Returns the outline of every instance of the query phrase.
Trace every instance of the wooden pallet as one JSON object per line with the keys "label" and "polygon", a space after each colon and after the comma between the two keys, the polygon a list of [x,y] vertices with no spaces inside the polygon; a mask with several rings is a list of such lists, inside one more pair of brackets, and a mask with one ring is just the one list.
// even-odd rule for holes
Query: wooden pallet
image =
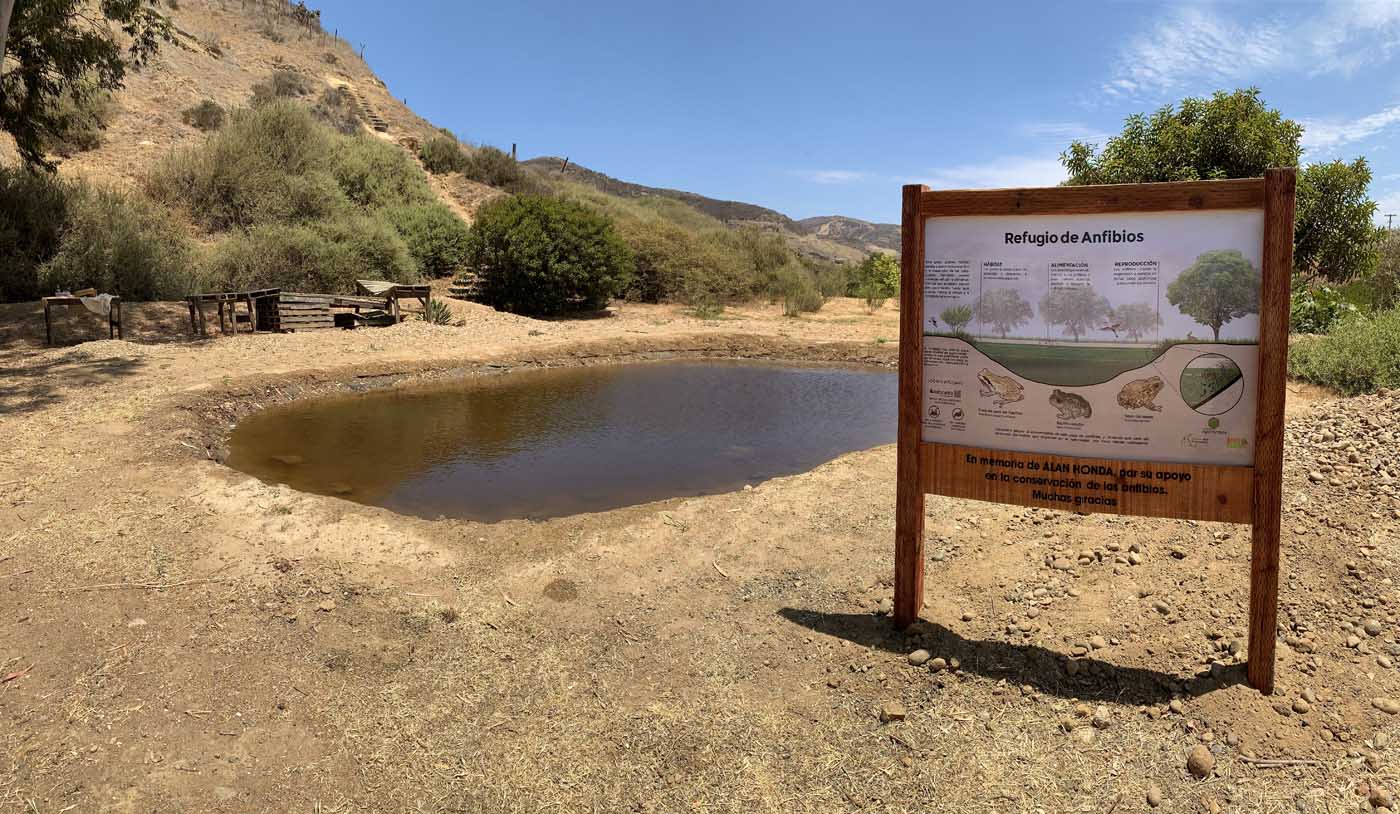
{"label": "wooden pallet", "polygon": [[336,326],[332,310],[333,297],[329,295],[306,294],[290,292],[284,292],[278,297],[276,309],[267,309],[268,330],[288,332],[331,329]]}

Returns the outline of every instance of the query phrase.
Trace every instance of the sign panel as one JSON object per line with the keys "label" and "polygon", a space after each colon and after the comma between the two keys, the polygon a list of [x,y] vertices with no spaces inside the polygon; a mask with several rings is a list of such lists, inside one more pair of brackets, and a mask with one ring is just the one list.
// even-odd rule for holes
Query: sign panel
{"label": "sign panel", "polygon": [[1153,461],[1244,466],[1252,465],[1258,377],[1258,339],[1264,211],[1260,209],[1201,212],[1128,213],[1097,215],[933,217],[926,222],[923,291],[923,441],[1002,450]]}
{"label": "sign panel", "polygon": [[1251,523],[1249,683],[1264,692],[1272,692],[1277,603],[1285,383],[1296,170],[1282,167],[1258,179],[1025,189],[933,191],[915,184],[904,187],[901,257],[900,379],[895,560],[895,623],[902,627],[915,621],[923,604],[925,494],[1084,511]]}

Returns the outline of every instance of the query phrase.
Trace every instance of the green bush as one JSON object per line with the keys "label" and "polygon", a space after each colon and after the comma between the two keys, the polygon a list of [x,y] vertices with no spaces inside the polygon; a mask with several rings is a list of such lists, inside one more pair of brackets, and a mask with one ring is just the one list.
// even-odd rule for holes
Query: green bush
{"label": "green bush", "polygon": [[582,205],[554,198],[534,196],[513,196],[488,203],[478,213],[468,241],[468,263],[480,269],[481,301],[498,309],[529,315],[554,315],[570,311],[597,309],[626,287],[633,259],[608,218]]}
{"label": "green bush", "polygon": [[831,262],[808,259],[804,259],[803,263],[813,275],[819,290],[825,298],[845,296],[848,286],[848,272],[843,266]]}
{"label": "green bush", "polygon": [[211,99],[204,99],[198,104],[184,110],[181,116],[183,122],[202,131],[216,130],[223,126],[225,119],[225,112],[223,108]]}
{"label": "green bush", "polygon": [[446,131],[440,131],[423,142],[419,149],[419,157],[426,169],[433,174],[446,174],[463,171],[467,164],[467,158],[455,136]]}
{"label": "green bush", "polygon": [[442,299],[429,299],[421,315],[421,319],[429,324],[442,325],[451,325],[454,321],[450,307]]}
{"label": "green bush", "polygon": [[41,145],[45,152],[55,154],[66,158],[81,152],[95,149],[102,145],[102,132],[106,127],[111,116],[112,107],[111,96],[108,91],[82,86],[59,96],[54,120],[57,126],[44,132]]}
{"label": "green bush", "polygon": [[1294,293],[1291,303],[1290,316],[1291,330],[1295,333],[1318,334],[1328,333],[1338,323],[1357,312],[1356,306],[1346,300],[1340,291],[1328,286],[1322,286],[1315,289]]}
{"label": "green bush", "polygon": [[53,257],[58,248],[61,236],[75,192],[75,185],[52,174],[31,171],[20,167],[0,167],[0,301],[9,302],[35,300],[42,292],[39,280],[39,267]]}
{"label": "green bush", "polygon": [[898,260],[894,255],[878,252],[867,256],[865,260],[853,270],[848,279],[848,295],[865,298],[874,297],[890,298],[898,296],[900,280],[900,270]]}
{"label": "green bush", "polygon": [[387,207],[423,204],[437,200],[422,172],[401,148],[371,136],[361,134],[353,137],[336,137],[334,150],[330,157],[331,173],[348,199],[359,206],[371,209]]}
{"label": "green bush", "polygon": [[1382,387],[1393,388],[1400,387],[1400,309],[1392,309],[1365,316],[1357,316],[1341,321],[1328,335],[1302,338],[1290,347],[1288,367],[1289,375],[1351,395],[1376,391]]}
{"label": "green bush", "polygon": [[777,292],[783,303],[785,316],[796,317],[802,313],[819,311],[826,301],[813,274],[800,263],[794,260],[779,268],[776,273]]}
{"label": "green bush", "polygon": [[193,264],[191,247],[181,228],[164,209],[142,198],[109,189],[91,189],[75,195],[56,255],[40,269],[40,285],[45,290],[73,290],[90,287],[131,300],[179,299],[191,293],[195,287],[190,271]]}
{"label": "green bush", "polygon": [[146,180],[146,190],[155,200],[187,211],[191,218],[206,228],[217,231],[271,223],[303,222],[327,217],[346,206],[346,196],[331,173],[334,135],[314,121],[305,107],[283,99],[255,109],[235,111],[224,128],[210,135],[204,144],[170,153],[153,168]]}
{"label": "green bush", "polygon": [[402,240],[389,224],[362,216],[350,216],[313,225],[267,225],[234,234],[215,246],[206,259],[203,276],[212,290],[244,290],[277,286],[290,291],[333,293],[353,293],[356,279],[384,279],[400,282],[416,282],[418,278],[412,258]]}
{"label": "green bush", "polygon": [[465,177],[483,184],[504,189],[515,189],[522,181],[522,172],[516,160],[502,150],[486,144],[476,148],[466,160],[462,171]]}
{"label": "green bush", "polygon": [[617,229],[634,256],[634,273],[624,294],[628,300],[643,302],[677,301],[711,310],[720,309],[727,303],[743,299],[750,295],[753,281],[753,269],[748,257],[718,232],[696,234],[673,224],[659,220],[642,221],[633,219],[621,222]]}
{"label": "green bush", "polygon": [[305,96],[311,92],[312,84],[310,80],[295,71],[280,69],[272,74],[267,81],[257,83],[253,86],[250,104],[256,108],[280,99],[293,99]]}
{"label": "green bush", "polygon": [[451,276],[465,265],[469,230],[466,224],[445,206],[439,203],[426,203],[416,205],[396,207],[385,211],[385,216],[402,237],[421,274],[427,277],[437,278]]}

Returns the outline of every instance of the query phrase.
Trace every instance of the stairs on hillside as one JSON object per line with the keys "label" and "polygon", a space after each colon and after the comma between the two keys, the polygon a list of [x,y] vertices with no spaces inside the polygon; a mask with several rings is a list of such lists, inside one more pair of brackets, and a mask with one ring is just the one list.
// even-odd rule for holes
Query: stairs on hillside
{"label": "stairs on hillside", "polygon": [[453,298],[471,301],[475,301],[480,294],[481,285],[478,275],[474,272],[463,271],[453,281],[449,289],[449,296]]}
{"label": "stairs on hillside", "polygon": [[372,108],[366,103],[362,96],[357,93],[355,89],[347,85],[342,85],[342,89],[348,94],[354,103],[362,120],[366,122],[372,129],[378,132],[387,132],[389,128],[387,122]]}

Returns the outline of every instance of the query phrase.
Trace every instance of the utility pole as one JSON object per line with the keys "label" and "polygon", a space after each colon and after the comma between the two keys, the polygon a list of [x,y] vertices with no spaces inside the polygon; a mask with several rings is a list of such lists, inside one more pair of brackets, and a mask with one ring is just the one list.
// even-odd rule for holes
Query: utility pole
{"label": "utility pole", "polygon": [[1387,219],[1387,230],[1390,230],[1392,227],[1392,223],[1393,219],[1397,215],[1394,213],[1388,213],[1384,215]]}
{"label": "utility pole", "polygon": [[8,32],[13,10],[15,4],[15,0],[0,0],[0,73],[2,73]]}

